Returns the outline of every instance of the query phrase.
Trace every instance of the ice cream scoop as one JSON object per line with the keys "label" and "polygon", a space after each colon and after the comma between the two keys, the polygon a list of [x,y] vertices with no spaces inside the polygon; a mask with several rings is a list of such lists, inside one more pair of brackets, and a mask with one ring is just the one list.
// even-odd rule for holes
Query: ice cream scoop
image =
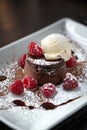
{"label": "ice cream scoop", "polygon": [[66,61],[70,59],[71,55],[71,48],[69,43],[66,37],[60,34],[53,34],[49,35],[43,39],[41,41],[41,45],[43,52],[44,55],[47,60],[56,60],[60,58],[62,58]]}

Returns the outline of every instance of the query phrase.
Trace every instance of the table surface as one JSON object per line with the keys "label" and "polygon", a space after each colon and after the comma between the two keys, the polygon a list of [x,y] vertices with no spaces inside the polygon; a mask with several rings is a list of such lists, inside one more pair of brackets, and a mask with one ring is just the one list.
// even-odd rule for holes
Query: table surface
{"label": "table surface", "polygon": [[[87,1],[83,0],[42,0],[0,0],[0,47],[2,47],[14,41],[19,39],[36,31],[62,18],[67,17],[71,18],[77,21],[87,25]],[[85,107],[58,125],[51,129],[54,130],[65,130],[63,129],[70,130],[87,130],[87,106],[85,106]],[[1,122],[0,122],[0,130],[13,130]]]}

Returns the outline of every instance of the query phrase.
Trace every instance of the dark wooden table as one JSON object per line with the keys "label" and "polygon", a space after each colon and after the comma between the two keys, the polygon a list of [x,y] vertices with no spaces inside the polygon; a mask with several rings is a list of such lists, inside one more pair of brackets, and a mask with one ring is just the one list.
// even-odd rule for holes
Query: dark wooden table
{"label": "dark wooden table", "polygon": [[[77,21],[87,25],[87,1],[85,0],[0,0],[0,47],[2,47],[16,40],[40,29],[62,18],[67,17],[71,18]],[[87,130],[87,106],[86,106],[72,116],[65,120],[61,123],[53,128],[51,129],[54,130]],[[0,122],[0,130],[13,130],[1,122]]]}

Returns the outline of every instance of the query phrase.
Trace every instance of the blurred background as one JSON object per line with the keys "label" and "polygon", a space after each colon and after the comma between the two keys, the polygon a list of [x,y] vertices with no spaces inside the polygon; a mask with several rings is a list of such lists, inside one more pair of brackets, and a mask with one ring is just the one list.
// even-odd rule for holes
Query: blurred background
{"label": "blurred background", "polygon": [[71,18],[84,24],[87,24],[87,1],[85,0],[0,0],[0,47],[2,47],[16,40],[25,36],[42,28],[62,18],[67,17]]}

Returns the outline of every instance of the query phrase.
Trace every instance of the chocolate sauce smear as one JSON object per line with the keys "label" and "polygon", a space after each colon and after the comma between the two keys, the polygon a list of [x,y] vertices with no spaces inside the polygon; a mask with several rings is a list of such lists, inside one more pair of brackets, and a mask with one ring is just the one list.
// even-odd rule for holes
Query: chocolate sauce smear
{"label": "chocolate sauce smear", "polygon": [[0,75],[0,81],[3,81],[7,79],[7,77],[3,75]]}
{"label": "chocolate sauce smear", "polygon": [[[73,99],[69,99],[69,100],[58,105],[54,105],[53,103],[47,102],[42,103],[40,106],[41,107],[47,110],[50,110],[55,109],[55,108],[66,104],[77,99],[81,97],[80,95],[79,97],[77,97]],[[20,100],[13,100],[12,103],[13,103],[17,106],[19,106],[24,107],[22,106],[29,108],[30,109],[34,109],[36,107],[32,106],[28,106],[25,104],[26,103]]]}
{"label": "chocolate sauce smear", "polygon": [[55,109],[55,108],[66,104],[77,99],[81,97],[80,95],[79,97],[77,97],[73,99],[69,99],[69,100],[58,105],[54,105],[54,104],[49,102],[45,102],[40,105],[40,107],[42,107],[47,110],[50,110]]}
{"label": "chocolate sauce smear", "polygon": [[51,110],[56,108],[58,106],[53,104],[54,103],[47,102],[45,102],[41,104],[40,107],[42,107],[47,110]]}
{"label": "chocolate sauce smear", "polygon": [[24,102],[20,100],[13,100],[12,103],[13,103],[17,106],[26,106]]}
{"label": "chocolate sauce smear", "polygon": [[12,103],[13,103],[17,106],[22,106],[23,107],[24,106],[29,108],[30,109],[34,109],[36,107],[32,106],[28,106],[25,104],[26,103],[20,100],[13,100]]}

